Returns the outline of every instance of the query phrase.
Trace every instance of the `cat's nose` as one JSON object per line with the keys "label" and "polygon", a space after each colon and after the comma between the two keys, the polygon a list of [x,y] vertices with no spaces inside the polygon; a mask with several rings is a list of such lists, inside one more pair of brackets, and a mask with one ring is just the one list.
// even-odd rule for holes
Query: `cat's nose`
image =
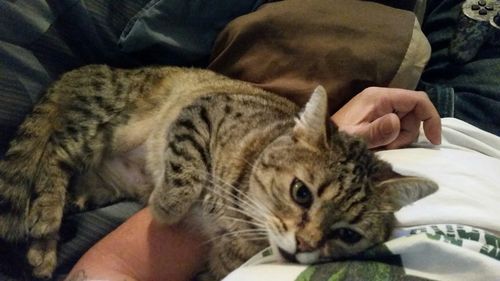
{"label": "cat's nose", "polygon": [[314,245],[310,242],[303,238],[299,236],[296,236],[297,246],[297,252],[310,252],[316,249],[316,246]]}

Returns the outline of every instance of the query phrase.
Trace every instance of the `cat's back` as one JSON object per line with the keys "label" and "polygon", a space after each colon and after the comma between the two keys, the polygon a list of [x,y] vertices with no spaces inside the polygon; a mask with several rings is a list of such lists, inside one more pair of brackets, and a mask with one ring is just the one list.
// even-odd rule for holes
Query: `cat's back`
{"label": "cat's back", "polygon": [[[195,134],[204,131],[202,138],[216,146],[217,150],[210,150],[212,159],[229,159],[224,155],[238,147],[238,143],[252,130],[257,131],[266,124],[278,120],[291,120],[298,109],[296,105],[286,99],[262,90],[241,81],[234,80],[207,70],[191,68],[167,67],[151,67],[133,70],[113,69],[106,66],[89,66],[66,75],[70,76],[85,77],[85,72],[93,73],[88,76],[98,80],[100,76],[95,72],[104,72],[109,76],[105,81],[117,84],[113,90],[104,93],[111,99],[125,95],[122,99],[118,98],[116,102],[124,102],[120,112],[104,128],[111,137],[111,142],[106,144],[106,153],[98,165],[85,176],[80,189],[87,195],[89,190],[94,190],[88,177],[100,179],[121,179],[115,183],[107,180],[94,186],[119,186],[129,194],[141,193],[147,195],[133,196],[145,198],[151,190],[152,183],[162,174],[168,142],[180,143],[187,139],[191,140],[200,139]],[[141,167],[150,167],[148,171],[143,171]],[[251,145],[258,146],[258,142],[254,141]],[[255,137],[261,141],[267,138]],[[215,169],[220,163],[213,163]]]}
{"label": "cat's back", "polygon": [[297,110],[296,106],[286,99],[270,93],[242,81],[234,80],[204,69],[163,66],[132,69],[121,69],[103,65],[88,65],[66,73],[50,87],[34,111],[31,124],[26,126],[44,136],[53,130],[63,137],[83,139],[93,138],[100,131],[109,135],[111,143],[107,146],[110,151],[126,151],[142,143],[155,131],[166,131],[182,110],[203,96],[232,96],[236,99],[246,100],[250,96],[254,99],[258,99],[262,105],[292,113]]}
{"label": "cat's back", "polygon": [[[296,106],[288,100],[255,87],[248,83],[232,79],[205,69],[175,67],[148,67],[136,69],[116,69],[101,65],[90,65],[65,74],[59,82],[65,88],[74,91],[83,87],[92,89],[76,101],[93,102],[100,108],[108,108],[112,111],[119,112],[119,117],[114,119],[111,123],[116,129],[114,140],[121,140],[113,145],[119,150],[126,150],[144,141],[144,137],[155,131],[168,129],[170,123],[176,120],[181,111],[201,98],[208,96],[223,96],[230,95],[243,100],[250,96],[258,99],[263,103],[291,112],[296,110]],[[89,92],[100,97],[92,99],[88,97]],[[62,102],[69,104],[74,104],[75,98]]]}
{"label": "cat's back", "polygon": [[[115,99],[122,95],[128,97],[129,101],[135,100],[160,98],[167,99],[171,97],[180,100],[189,100],[190,102],[203,95],[218,93],[235,93],[253,95],[267,95],[268,93],[243,81],[234,80],[206,69],[170,66],[153,66],[131,69],[114,68],[106,65],[87,65],[65,73],[51,87],[59,91],[76,93],[84,89],[79,95],[89,95],[89,92],[98,93],[102,96],[108,96]],[[56,94],[58,100],[62,101],[70,96],[62,94]],[[72,98],[69,102],[76,102]]]}

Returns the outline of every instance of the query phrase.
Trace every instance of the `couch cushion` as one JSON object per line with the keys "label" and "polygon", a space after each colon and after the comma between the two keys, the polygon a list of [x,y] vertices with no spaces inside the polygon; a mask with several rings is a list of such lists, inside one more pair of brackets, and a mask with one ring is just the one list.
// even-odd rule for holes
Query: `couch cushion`
{"label": "couch cushion", "polygon": [[251,82],[263,88],[287,97],[300,104],[306,103],[309,95],[317,84],[322,84],[328,90],[331,113],[336,111],[355,94],[369,86],[387,86],[407,88],[415,87],[425,64],[430,54],[430,49],[427,40],[423,35],[413,12],[407,11],[368,1],[342,0],[287,0],[262,5],[257,11],[240,17],[229,23],[221,33],[216,41],[209,68],[233,78]]}

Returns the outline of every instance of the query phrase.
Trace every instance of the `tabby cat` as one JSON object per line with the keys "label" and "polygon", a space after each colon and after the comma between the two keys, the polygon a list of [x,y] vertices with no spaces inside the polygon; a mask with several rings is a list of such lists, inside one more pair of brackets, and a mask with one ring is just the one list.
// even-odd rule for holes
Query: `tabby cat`
{"label": "tabby cat", "polygon": [[287,259],[309,264],[327,258],[337,258],[351,256],[387,239],[394,224],[394,211],[435,191],[436,184],[426,179],[401,176],[393,172],[389,164],[378,159],[361,140],[341,133],[329,122],[326,92],[320,85],[302,110],[290,101],[242,82],[229,79],[206,70],[165,67],[154,67],[130,70],[116,69],[101,65],[91,65],[69,72],[49,88],[47,93],[22,125],[0,165],[0,237],[9,241],[24,240],[30,243],[27,258],[35,277],[50,278],[55,268],[58,233],[63,215],[76,207],[81,210],[127,198],[149,203],[154,219],[165,224],[174,224],[184,219],[195,225],[209,237],[211,245],[207,270],[202,277],[208,281],[221,278],[263,248],[270,245]]}

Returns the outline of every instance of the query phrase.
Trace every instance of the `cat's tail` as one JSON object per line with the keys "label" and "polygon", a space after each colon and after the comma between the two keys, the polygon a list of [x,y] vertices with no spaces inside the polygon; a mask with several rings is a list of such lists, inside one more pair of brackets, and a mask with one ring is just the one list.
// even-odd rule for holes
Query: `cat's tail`
{"label": "cat's tail", "polygon": [[55,107],[50,102],[44,101],[37,105],[30,116],[23,122],[4,157],[0,162],[0,238],[10,241],[23,239],[27,236],[28,230],[28,225],[27,218],[34,185],[39,175],[46,177],[46,173],[39,174],[46,168],[43,160],[49,140],[54,130],[53,125],[55,121],[57,107]]}

